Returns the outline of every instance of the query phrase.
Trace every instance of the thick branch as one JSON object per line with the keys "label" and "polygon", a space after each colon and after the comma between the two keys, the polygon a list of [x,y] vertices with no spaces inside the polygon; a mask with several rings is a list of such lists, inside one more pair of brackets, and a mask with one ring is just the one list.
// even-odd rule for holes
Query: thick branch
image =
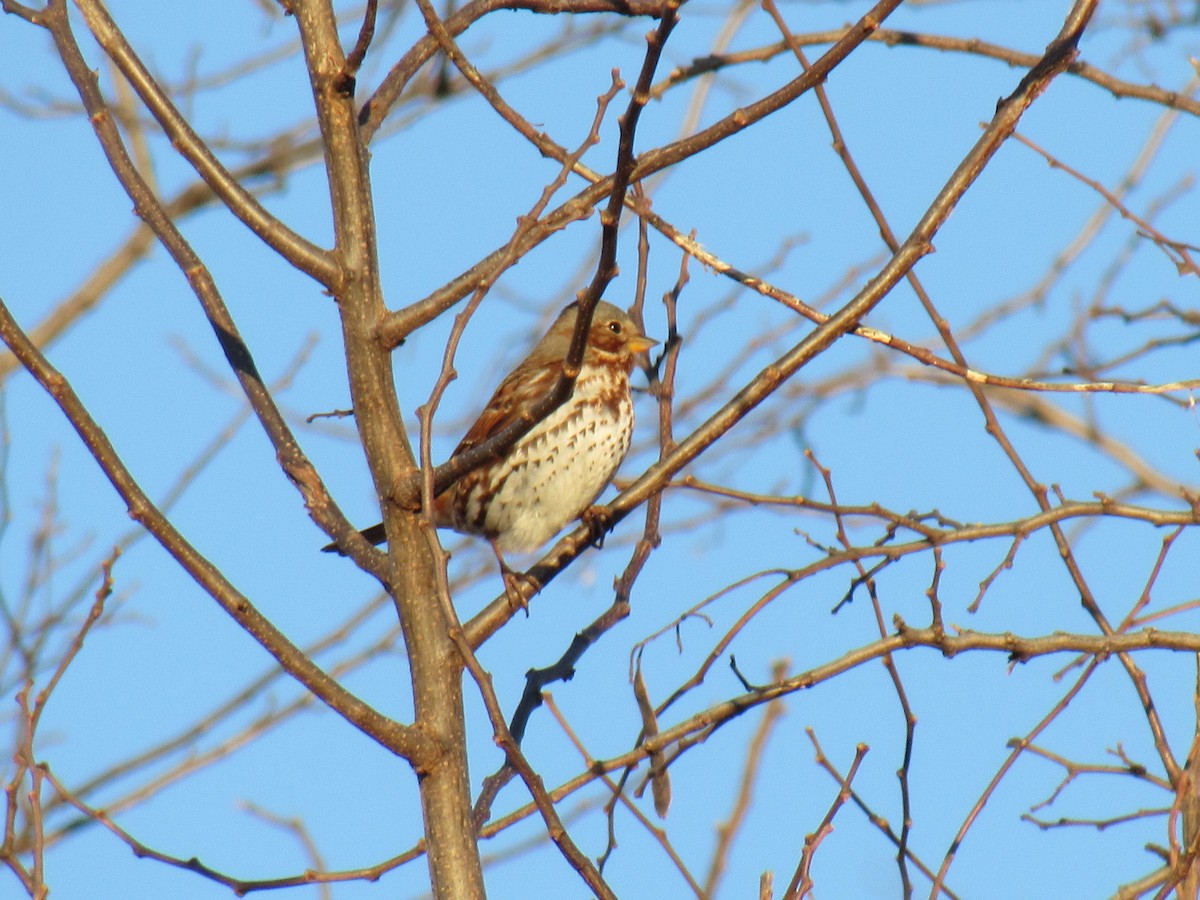
{"label": "thick branch", "polygon": [[[384,311],[379,273],[374,212],[366,154],[337,28],[330,5],[322,0],[299,0],[293,4],[312,87],[330,187],[335,236],[335,255],[345,275],[342,289],[336,296],[341,314],[349,380],[356,421],[378,496],[388,498],[401,476],[417,474],[416,462],[400,415],[389,352],[375,340],[375,327]],[[410,663],[416,727],[436,741],[443,751],[436,766],[418,770],[432,892],[435,897],[484,898],[482,871],[472,823],[462,691],[462,660],[448,636],[450,624],[443,610],[450,604],[440,574],[436,535],[417,513],[385,502],[383,512],[389,543],[386,584],[399,613]],[[357,558],[370,559],[379,555],[356,536],[351,546]]]}

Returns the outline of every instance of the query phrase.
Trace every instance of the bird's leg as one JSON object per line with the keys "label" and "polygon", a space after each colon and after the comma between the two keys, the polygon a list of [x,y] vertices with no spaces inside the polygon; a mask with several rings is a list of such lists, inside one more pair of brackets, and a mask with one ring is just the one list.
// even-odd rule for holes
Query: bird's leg
{"label": "bird's leg", "polygon": [[509,567],[502,553],[494,540],[489,538],[489,543],[498,562],[505,587],[505,591],[511,607],[523,609],[528,617],[528,602],[522,590],[522,586],[526,586],[530,589],[531,595],[537,592],[539,585],[538,581],[526,573],[517,571]]}
{"label": "bird's leg", "polygon": [[616,525],[606,506],[590,506],[581,514],[580,519],[588,531],[590,543],[598,549],[602,548],[607,534]]}

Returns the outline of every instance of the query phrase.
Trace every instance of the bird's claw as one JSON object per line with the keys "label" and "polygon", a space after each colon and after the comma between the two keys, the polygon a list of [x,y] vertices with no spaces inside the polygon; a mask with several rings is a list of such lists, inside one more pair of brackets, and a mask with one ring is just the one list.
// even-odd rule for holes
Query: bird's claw
{"label": "bird's claw", "polygon": [[580,518],[583,524],[588,530],[589,542],[598,549],[602,549],[607,533],[611,531],[615,524],[612,516],[606,507],[598,506],[591,506],[583,512]]}
{"label": "bird's claw", "polygon": [[505,592],[511,608],[515,610],[519,608],[524,610],[527,617],[529,616],[528,603],[523,588],[528,588],[531,596],[536,593],[540,586],[537,580],[531,575],[511,569],[506,565],[502,565],[501,572],[505,587]]}

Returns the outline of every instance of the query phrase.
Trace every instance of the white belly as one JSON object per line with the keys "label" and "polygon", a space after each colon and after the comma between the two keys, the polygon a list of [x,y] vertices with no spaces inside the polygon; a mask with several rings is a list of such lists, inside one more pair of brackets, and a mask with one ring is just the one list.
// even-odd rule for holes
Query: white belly
{"label": "white belly", "polygon": [[510,458],[513,464],[488,512],[485,531],[498,535],[497,546],[504,552],[521,553],[535,551],[583,513],[611,481],[630,444],[633,414],[631,399],[626,391],[614,403],[611,395],[600,402],[598,383],[585,369],[577,381],[574,396],[545,419],[513,448]]}

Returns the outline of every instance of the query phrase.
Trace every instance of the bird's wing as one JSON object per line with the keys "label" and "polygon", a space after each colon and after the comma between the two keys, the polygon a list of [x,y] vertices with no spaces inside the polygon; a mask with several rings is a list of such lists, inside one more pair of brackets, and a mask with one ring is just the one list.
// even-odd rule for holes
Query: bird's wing
{"label": "bird's wing", "polygon": [[561,366],[549,365],[530,367],[522,364],[510,373],[501,383],[484,409],[454,451],[455,455],[480,444],[530,411],[537,402],[551,390],[557,379]]}

